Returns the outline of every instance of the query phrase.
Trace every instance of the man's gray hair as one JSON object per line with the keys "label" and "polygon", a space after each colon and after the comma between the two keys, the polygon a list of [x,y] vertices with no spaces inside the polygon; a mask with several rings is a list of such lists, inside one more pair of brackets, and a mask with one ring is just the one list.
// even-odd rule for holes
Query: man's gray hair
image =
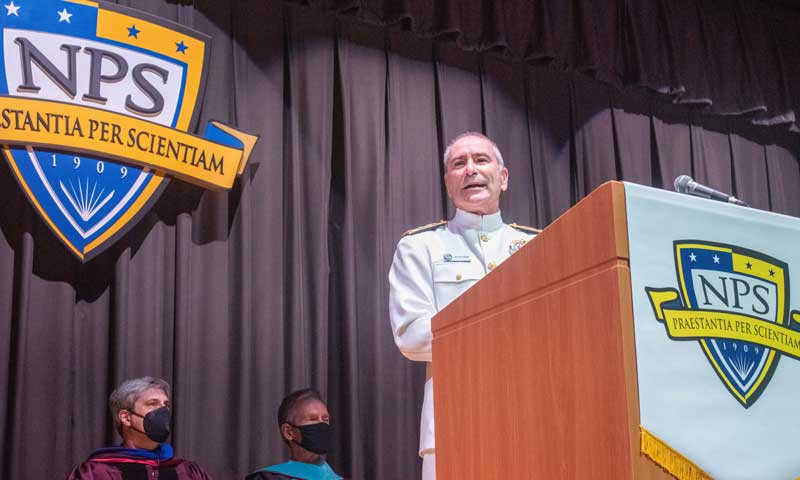
{"label": "man's gray hair", "polygon": [[504,167],[504,161],[501,153],[495,142],[480,132],[469,131],[458,135],[449,142],[445,150],[443,157],[443,162],[446,172],[447,168],[447,162],[450,155],[452,146],[461,139],[468,137],[476,137],[481,138],[489,142],[492,147],[494,155],[498,163],[500,168]]}
{"label": "man's gray hair", "polygon": [[170,385],[164,380],[159,378],[148,376],[132,379],[123,381],[111,394],[109,398],[109,405],[116,430],[122,435],[122,427],[118,417],[119,411],[124,410],[133,411],[136,402],[142,393],[151,389],[161,389],[169,398],[170,394]]}

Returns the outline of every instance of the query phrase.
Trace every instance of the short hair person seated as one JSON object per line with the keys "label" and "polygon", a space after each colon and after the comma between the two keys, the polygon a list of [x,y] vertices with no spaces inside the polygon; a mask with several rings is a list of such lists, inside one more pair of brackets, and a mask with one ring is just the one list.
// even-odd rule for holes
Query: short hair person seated
{"label": "short hair person seated", "polygon": [[278,422],[280,433],[290,450],[290,461],[262,468],[247,476],[245,480],[287,480],[291,479],[308,480],[342,480],[341,476],[337,475],[327,463],[324,456],[332,449],[333,432],[327,407],[317,390],[308,388],[293,392],[283,399],[278,411]]}
{"label": "short hair person seated", "polygon": [[109,404],[116,429],[122,439],[122,445],[115,447],[102,448],[94,451],[87,460],[75,468],[69,476],[67,480],[144,480],[163,479],[186,480],[209,480],[210,476],[197,464],[174,456],[172,447],[166,441],[170,433],[171,411],[170,413],[169,384],[161,379],[147,376],[123,381],[109,397]]}

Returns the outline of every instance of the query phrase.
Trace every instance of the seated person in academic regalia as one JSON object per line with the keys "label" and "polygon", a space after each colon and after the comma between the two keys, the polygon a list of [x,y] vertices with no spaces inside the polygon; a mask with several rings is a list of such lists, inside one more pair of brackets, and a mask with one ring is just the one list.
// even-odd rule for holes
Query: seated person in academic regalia
{"label": "seated person in academic regalia", "polygon": [[169,435],[171,418],[169,394],[169,384],[164,380],[152,377],[144,377],[125,381],[110,395],[109,403],[116,429],[122,438],[122,445],[115,447],[102,448],[93,452],[86,461],[76,467],[67,480],[150,480],[154,479],[189,480],[210,480],[209,475],[196,463],[175,457],[171,446],[165,442]]}
{"label": "seated person in academic regalia", "polygon": [[325,460],[325,456],[330,450],[333,438],[333,433],[328,410],[319,393],[312,389],[304,389],[293,392],[283,399],[278,411],[279,430],[290,451],[290,461],[259,469],[247,476],[245,480],[342,480],[340,476],[335,473]]}

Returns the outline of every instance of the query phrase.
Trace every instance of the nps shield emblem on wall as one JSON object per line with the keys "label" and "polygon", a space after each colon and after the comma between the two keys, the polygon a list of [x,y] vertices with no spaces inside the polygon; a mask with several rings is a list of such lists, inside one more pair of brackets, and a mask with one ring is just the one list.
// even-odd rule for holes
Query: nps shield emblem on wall
{"label": "nps shield emblem on wall", "polygon": [[697,340],[710,364],[730,393],[746,408],[750,407],[759,397],[767,386],[782,354],[797,358],[800,353],[800,333],[789,328],[792,321],[789,314],[789,274],[787,264],[764,254],[736,246],[692,240],[674,241],[675,263],[679,289],[646,288],[657,318],[664,323],[670,338],[674,340]]}
{"label": "nps shield emblem on wall", "polygon": [[193,130],[202,96],[210,45],[209,37],[176,24],[115,5],[82,0],[15,0],[6,2],[0,10],[3,60],[0,70],[0,141],[11,169],[34,208],[59,239],[83,262],[97,255],[130,228],[147,211],[173,176],[210,188],[230,188],[236,175],[241,174],[256,138],[216,122],[207,124],[203,138],[186,133]]}

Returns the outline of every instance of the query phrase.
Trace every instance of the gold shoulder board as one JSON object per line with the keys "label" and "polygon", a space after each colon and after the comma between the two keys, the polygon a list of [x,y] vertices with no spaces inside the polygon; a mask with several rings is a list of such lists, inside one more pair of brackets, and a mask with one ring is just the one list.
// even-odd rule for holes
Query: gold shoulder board
{"label": "gold shoulder board", "polygon": [[434,229],[446,224],[448,222],[445,220],[440,220],[440,221],[432,223],[422,226],[410,229],[404,232],[402,236],[411,235]]}
{"label": "gold shoulder board", "polygon": [[536,234],[541,233],[542,230],[527,226],[520,225],[515,223],[510,223],[509,226],[517,230],[525,233]]}

